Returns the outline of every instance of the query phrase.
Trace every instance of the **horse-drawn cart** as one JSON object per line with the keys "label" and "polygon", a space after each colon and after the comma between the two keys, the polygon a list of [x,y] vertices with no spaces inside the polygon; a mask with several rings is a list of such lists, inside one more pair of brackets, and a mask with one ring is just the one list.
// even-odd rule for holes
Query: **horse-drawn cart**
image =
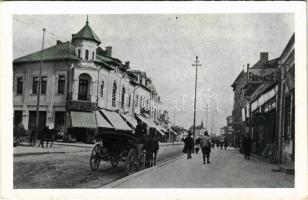
{"label": "horse-drawn cart", "polygon": [[126,167],[126,173],[131,174],[137,171],[142,168],[153,166],[146,163],[152,163],[153,156],[153,151],[149,148],[147,148],[153,141],[150,136],[145,139],[146,142],[144,150],[143,150],[141,155],[138,159],[138,154],[136,146],[137,138],[133,134],[124,132],[108,132],[104,131],[104,132],[100,134],[100,142],[95,145],[92,151],[90,159],[90,167],[92,171],[97,170],[99,166],[102,161],[110,162],[112,167],[116,167],[120,162],[124,162]]}

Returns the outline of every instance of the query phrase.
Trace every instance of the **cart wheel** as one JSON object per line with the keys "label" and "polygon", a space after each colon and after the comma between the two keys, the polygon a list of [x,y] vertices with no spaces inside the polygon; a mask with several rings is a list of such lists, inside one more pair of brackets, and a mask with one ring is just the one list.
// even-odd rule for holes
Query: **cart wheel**
{"label": "cart wheel", "polygon": [[113,168],[117,167],[119,163],[119,159],[111,158],[110,161]]}
{"label": "cart wheel", "polygon": [[96,171],[100,164],[101,158],[101,146],[100,144],[96,144],[93,149],[91,154],[90,161],[90,167],[92,171]]}
{"label": "cart wheel", "polygon": [[134,149],[130,149],[130,150],[127,156],[126,163],[126,169],[127,175],[133,174],[133,173],[137,171],[137,167],[136,163],[137,157],[136,153]]}

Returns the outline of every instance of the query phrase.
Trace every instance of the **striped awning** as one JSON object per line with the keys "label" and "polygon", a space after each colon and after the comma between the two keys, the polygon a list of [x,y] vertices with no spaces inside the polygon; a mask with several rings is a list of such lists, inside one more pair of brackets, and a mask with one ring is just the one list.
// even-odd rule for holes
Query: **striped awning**
{"label": "striped awning", "polygon": [[172,133],[172,134],[177,135],[177,133],[171,129],[168,130]]}
{"label": "striped awning", "polygon": [[97,126],[97,127],[102,128],[108,128],[113,129],[113,127],[104,117],[99,111],[96,111],[95,114],[96,114]]}
{"label": "striped awning", "polygon": [[71,111],[71,126],[74,128],[96,128],[96,120],[95,113],[93,112],[87,112]]}
{"label": "striped awning", "polygon": [[132,130],[123,119],[120,115],[119,113],[112,111],[104,110],[100,110],[100,111],[108,121],[113,127],[113,128],[117,130],[132,131]]}
{"label": "striped awning", "polygon": [[136,116],[148,126],[151,128],[156,128],[154,129],[162,135],[165,135],[161,130],[162,127],[161,127],[157,125],[153,122],[148,119],[143,117],[144,116],[137,115]]}
{"label": "striped awning", "polygon": [[137,121],[132,115],[128,114],[120,114],[124,119],[124,120],[128,123],[134,128],[136,128],[137,124],[138,124]]}

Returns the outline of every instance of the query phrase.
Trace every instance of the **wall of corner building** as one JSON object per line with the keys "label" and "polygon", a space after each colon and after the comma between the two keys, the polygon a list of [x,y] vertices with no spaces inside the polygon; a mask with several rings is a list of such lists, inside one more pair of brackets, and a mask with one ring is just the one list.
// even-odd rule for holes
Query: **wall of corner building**
{"label": "wall of corner building", "polygon": [[[32,93],[32,89],[33,77],[39,74],[39,70],[40,62],[34,63],[15,64],[13,67],[14,69],[13,88],[13,107],[14,111],[18,110],[23,111],[22,123],[27,131],[28,129],[29,115],[29,111],[35,111],[37,104],[37,95]],[[52,129],[54,124],[55,111],[65,111],[66,95],[66,90],[67,84],[65,84],[64,93],[59,95],[57,91],[58,81],[58,75],[64,75],[67,79],[67,71],[68,67],[66,63],[62,62],[45,62],[42,66],[42,76],[47,76],[47,87],[46,94],[41,94],[40,99],[40,106],[39,110],[47,112],[46,122]],[[17,77],[21,76],[23,77],[23,93],[19,95],[16,93],[16,89]],[[68,63],[69,65],[72,63]]]}
{"label": "wall of corner building", "polygon": [[[279,146],[278,145],[279,152],[277,157],[279,158],[281,163],[288,166],[292,166],[292,164],[294,168],[294,157],[293,152],[295,143],[295,139],[291,139],[286,141],[284,135],[286,131],[285,128],[285,105],[286,97],[290,95],[291,101],[294,101],[295,97],[295,94],[294,89],[290,90],[288,90],[288,88],[286,78],[286,72],[294,65],[295,68],[295,60],[294,55],[295,57],[295,51],[294,40],[289,42],[281,57],[279,61],[280,81],[279,87],[280,94],[279,92],[280,97],[278,102],[280,110],[279,111],[278,121],[279,137],[281,142]],[[295,103],[291,102],[290,106],[291,114],[295,114],[292,110],[292,103]],[[296,137],[296,133],[293,133],[295,137]]]}
{"label": "wall of corner building", "polygon": [[[241,95],[241,89],[246,85],[247,81],[247,75],[245,74],[240,77],[239,78],[236,82],[234,90],[234,96],[233,104],[232,117],[234,122],[242,122],[242,106],[240,101]],[[240,127],[239,126],[235,126],[239,128],[236,129],[240,129]],[[235,129],[235,127],[232,128]]]}

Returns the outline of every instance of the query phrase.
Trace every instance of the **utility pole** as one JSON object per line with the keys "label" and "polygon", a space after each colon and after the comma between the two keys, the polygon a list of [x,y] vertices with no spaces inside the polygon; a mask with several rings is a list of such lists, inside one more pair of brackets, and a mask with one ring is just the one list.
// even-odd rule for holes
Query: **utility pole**
{"label": "utility pole", "polygon": [[41,56],[40,60],[39,75],[38,79],[37,94],[37,99],[36,116],[36,127],[35,142],[34,141],[35,145],[38,138],[39,124],[39,110],[40,102],[41,86],[41,73],[43,61],[43,53],[44,45],[45,33],[46,29],[44,27],[43,30],[43,38],[42,43]]}
{"label": "utility pole", "polygon": [[208,132],[208,102],[206,105],[206,129]]}
{"label": "utility pole", "polygon": [[174,127],[175,125],[175,109],[174,111]]}
{"label": "utility pole", "polygon": [[196,103],[197,87],[197,78],[198,66],[202,66],[203,65],[199,64],[198,56],[196,56],[196,59],[194,64],[191,65],[195,67],[196,67],[195,78],[195,89],[194,104],[194,112],[193,127],[193,138],[195,141],[195,129],[196,113]]}

